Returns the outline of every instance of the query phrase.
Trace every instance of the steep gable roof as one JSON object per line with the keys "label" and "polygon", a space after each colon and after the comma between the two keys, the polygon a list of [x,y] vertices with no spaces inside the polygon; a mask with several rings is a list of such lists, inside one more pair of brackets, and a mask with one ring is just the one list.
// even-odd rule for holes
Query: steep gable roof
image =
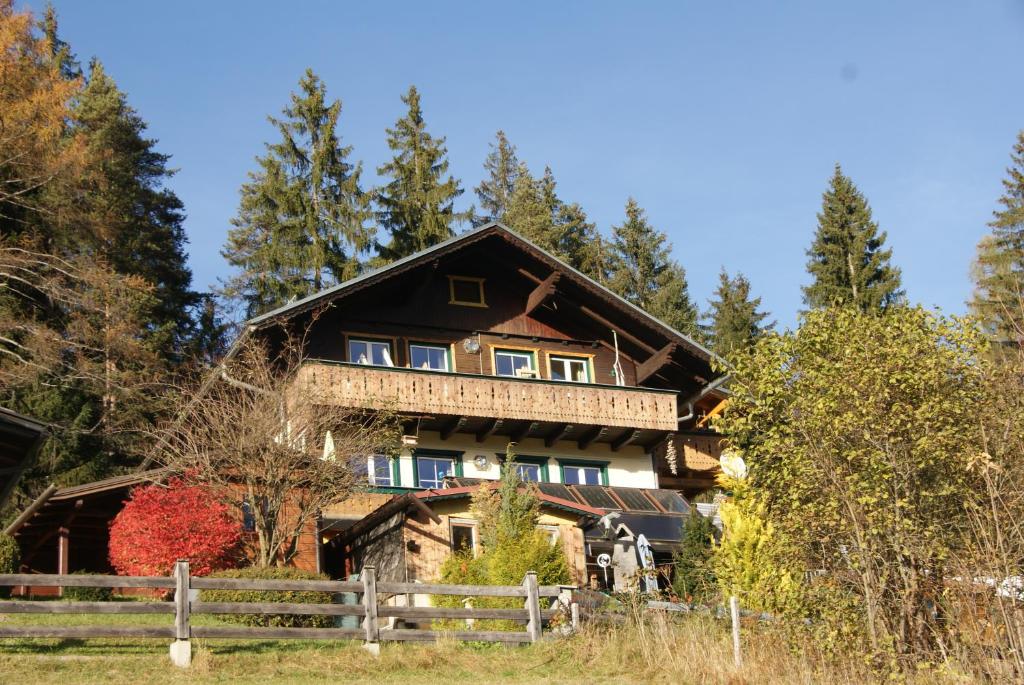
{"label": "steep gable roof", "polygon": [[686,351],[689,355],[707,364],[718,358],[712,352],[699,343],[619,296],[500,223],[492,222],[453,237],[429,248],[334,286],[282,306],[249,320],[247,326],[257,329],[279,322],[312,309],[318,305],[377,284],[444,256],[454,253],[492,237],[498,237],[568,278],[571,282],[607,306]]}

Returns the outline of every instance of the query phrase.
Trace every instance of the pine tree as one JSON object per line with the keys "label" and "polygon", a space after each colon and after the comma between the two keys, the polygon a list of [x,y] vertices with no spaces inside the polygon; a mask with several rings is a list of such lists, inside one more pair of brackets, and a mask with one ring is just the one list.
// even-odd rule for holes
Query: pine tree
{"label": "pine tree", "polygon": [[496,142],[490,144],[490,150],[483,165],[488,176],[474,189],[485,214],[479,218],[479,223],[490,221],[503,221],[514,191],[516,181],[519,175],[520,166],[515,146],[510,143],[503,131],[499,130],[496,135]]}
{"label": "pine tree", "polygon": [[710,300],[711,309],[709,313],[710,322],[707,328],[715,352],[727,359],[733,351],[749,347],[764,331],[773,327],[773,323],[763,324],[769,314],[759,311],[761,298],[750,298],[751,287],[748,279],[740,273],[731,278],[723,267],[720,273],[720,281],[715,293],[715,299]]}
{"label": "pine tree", "polygon": [[1011,164],[1003,181],[1004,193],[998,200],[1002,208],[996,211],[990,225],[992,232],[980,241],[972,273],[975,283],[975,290],[970,305],[973,313],[998,343],[1024,344],[1024,129],[1018,133],[1017,140],[1011,153]]}
{"label": "pine tree", "polygon": [[883,249],[887,233],[880,232],[877,223],[872,220],[872,212],[865,198],[837,164],[828,190],[824,193],[822,210],[818,215],[818,226],[814,241],[807,253],[809,260],[807,268],[814,280],[811,285],[803,287],[805,303],[812,308],[840,305],[852,306],[863,312],[878,311],[903,301],[900,270],[890,264],[891,249]]}
{"label": "pine tree", "polygon": [[340,99],[327,103],[325,83],[308,68],[299,83],[299,92],[291,94],[291,104],[283,109],[283,119],[268,117],[280,134],[280,142],[266,145],[267,154],[256,159],[260,167],[242,187],[239,210],[221,255],[240,271],[225,284],[224,296],[241,306],[246,316],[250,317],[357,275],[360,269],[360,256],[371,247],[373,238],[368,194],[360,187],[361,164],[348,162],[352,147],[342,146],[336,130],[342,107]]}
{"label": "pine tree", "polygon": [[463,193],[458,180],[448,174],[449,165],[444,137],[435,137],[427,132],[417,89],[413,85],[401,99],[409,110],[387,133],[388,146],[394,153],[392,160],[378,168],[378,175],[390,179],[377,194],[378,222],[389,232],[388,244],[378,244],[379,258],[385,263],[396,260],[432,246],[454,236],[454,225],[471,219],[473,211],[457,212],[454,207],[455,200]]}
{"label": "pine tree", "polygon": [[154,308],[147,321],[153,346],[172,358],[179,358],[191,332],[191,309],[200,299],[191,288],[192,275],[187,263],[183,203],[165,184],[175,172],[167,166],[171,156],[155,151],[156,141],[145,137],[147,125],[132,107],[98,60],[90,64],[88,82],[79,97],[73,112],[73,132],[84,138],[93,158],[99,161],[88,185],[88,192],[79,203],[78,221],[84,232],[66,231],[68,250],[86,249],[109,263],[117,273],[142,277],[155,287]]}
{"label": "pine tree", "polygon": [[625,207],[626,217],[622,224],[613,227],[613,239],[611,247],[609,287],[620,296],[681,332],[696,337],[700,336],[696,308],[690,298],[684,269],[670,257],[671,247],[665,235],[650,225],[643,210],[631,197]]}
{"label": "pine tree", "polygon": [[577,203],[567,204],[557,195],[557,184],[550,167],[546,167],[543,176],[539,179],[534,178],[525,164],[520,163],[512,193],[503,221],[514,231],[571,266],[602,283],[606,280],[603,265],[603,244],[594,224],[589,222],[583,209]]}

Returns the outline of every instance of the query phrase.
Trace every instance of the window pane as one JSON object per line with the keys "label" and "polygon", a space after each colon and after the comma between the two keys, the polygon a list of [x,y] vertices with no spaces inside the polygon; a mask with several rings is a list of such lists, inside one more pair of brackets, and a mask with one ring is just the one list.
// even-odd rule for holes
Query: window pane
{"label": "window pane", "polygon": [[417,345],[410,345],[410,363],[413,368],[448,371],[448,360],[447,349],[440,347]]}
{"label": "window pane", "polygon": [[554,358],[551,359],[551,371],[553,380],[566,380],[574,382],[589,382],[588,373],[588,364],[586,360],[560,357]]}
{"label": "window pane", "polygon": [[387,456],[381,455],[376,455],[370,458],[373,465],[372,478],[371,483],[378,486],[392,486],[392,466],[391,461]]}
{"label": "window pane", "polygon": [[503,376],[516,376],[517,369],[533,369],[533,358],[531,354],[523,353],[501,352],[495,352],[496,374]]}
{"label": "window pane", "polygon": [[417,473],[420,486],[426,488],[440,488],[445,477],[450,475],[454,475],[454,460],[447,458],[417,457]]}
{"label": "window pane", "polygon": [[600,482],[600,469],[595,467],[564,466],[564,481],[567,484],[584,485],[598,485]]}
{"label": "window pane", "polygon": [[518,474],[521,480],[529,482],[541,482],[541,469],[540,465],[534,464],[517,464],[517,468]]}
{"label": "window pane", "polygon": [[566,380],[565,361],[561,359],[551,359],[551,375],[553,380]]}
{"label": "window pane", "polygon": [[474,549],[473,540],[473,527],[466,525],[459,525],[453,524],[451,538],[452,549],[456,551],[467,550],[471,551]]}
{"label": "window pane", "polygon": [[372,363],[375,365],[393,366],[392,360],[390,354],[390,346],[388,343],[378,342],[371,342],[370,344],[372,355]]}
{"label": "window pane", "polygon": [[370,362],[369,354],[366,343],[361,341],[351,340],[349,342],[349,361],[352,362],[364,364],[369,364]]}
{"label": "window pane", "polygon": [[570,377],[573,382],[588,382],[587,363],[582,360],[573,360],[570,364]]}

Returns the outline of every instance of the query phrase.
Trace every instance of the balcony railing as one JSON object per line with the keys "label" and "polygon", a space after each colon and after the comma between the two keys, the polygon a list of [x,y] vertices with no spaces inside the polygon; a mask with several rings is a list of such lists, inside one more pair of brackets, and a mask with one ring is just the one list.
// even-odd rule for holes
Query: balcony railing
{"label": "balcony railing", "polygon": [[677,429],[676,392],[643,388],[486,376],[394,367],[371,366],[337,362],[312,361],[304,364],[298,373],[297,386],[304,397],[315,401],[353,407],[390,407],[397,411],[427,414],[629,428],[660,431],[673,431]]}

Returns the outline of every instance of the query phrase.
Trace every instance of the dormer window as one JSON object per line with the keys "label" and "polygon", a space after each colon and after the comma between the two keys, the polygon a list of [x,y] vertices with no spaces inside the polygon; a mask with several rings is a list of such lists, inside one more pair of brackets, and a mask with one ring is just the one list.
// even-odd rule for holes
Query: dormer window
{"label": "dormer window", "polygon": [[448,276],[450,297],[449,304],[465,306],[482,307],[487,307],[484,291],[484,278],[456,276]]}

